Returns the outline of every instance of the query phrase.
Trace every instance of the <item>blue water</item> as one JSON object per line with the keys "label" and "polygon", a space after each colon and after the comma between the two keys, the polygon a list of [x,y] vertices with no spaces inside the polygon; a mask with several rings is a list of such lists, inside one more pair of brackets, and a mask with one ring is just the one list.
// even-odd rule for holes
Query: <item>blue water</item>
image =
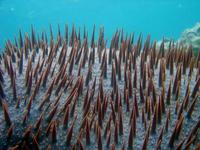
{"label": "blue water", "polygon": [[20,28],[24,32],[30,32],[30,27],[32,23],[38,32],[45,31],[43,30],[49,31],[49,24],[52,24],[55,33],[57,30],[57,26],[59,23],[63,32],[64,26],[67,22],[70,26],[75,23],[76,27],[80,26],[82,30],[84,25],[85,25],[90,34],[95,23],[97,27],[104,26],[105,30],[105,37],[109,40],[116,29],[117,28],[123,28],[127,32],[134,32],[138,35],[141,31],[146,36],[147,34],[151,34],[153,39],[158,40],[164,37],[169,37],[175,39],[177,39],[185,28],[192,27],[196,22],[200,21],[200,15],[199,11],[200,5],[200,0],[0,0],[0,46],[2,49],[5,42],[8,38],[13,40],[14,36],[18,36],[18,31]]}

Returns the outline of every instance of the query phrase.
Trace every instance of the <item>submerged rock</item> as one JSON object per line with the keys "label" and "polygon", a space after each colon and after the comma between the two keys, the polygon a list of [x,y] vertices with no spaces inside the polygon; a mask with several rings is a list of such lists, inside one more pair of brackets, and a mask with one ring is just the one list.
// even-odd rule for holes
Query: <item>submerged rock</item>
{"label": "submerged rock", "polygon": [[199,50],[200,48],[200,23],[197,23],[194,27],[190,28],[189,28],[184,31],[183,32],[181,36],[178,40],[178,44],[179,43],[183,45],[190,46],[193,46],[191,47],[195,50]]}
{"label": "submerged rock", "polygon": [[164,48],[165,50],[169,50],[172,47],[181,47],[181,49],[186,49],[188,48],[194,50],[194,54],[197,55],[199,50],[200,50],[200,23],[197,23],[194,27],[190,28],[187,29],[183,31],[183,32],[178,40],[174,40],[169,38],[165,38],[162,40],[160,40],[158,41],[156,46],[158,50],[160,48],[162,44],[164,44]]}

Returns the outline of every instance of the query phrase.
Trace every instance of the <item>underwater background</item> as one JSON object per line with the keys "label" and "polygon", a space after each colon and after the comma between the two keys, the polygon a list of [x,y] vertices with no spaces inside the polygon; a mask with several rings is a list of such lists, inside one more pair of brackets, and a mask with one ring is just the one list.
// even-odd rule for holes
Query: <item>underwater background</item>
{"label": "underwater background", "polygon": [[183,30],[194,25],[196,22],[200,21],[200,15],[199,11],[200,5],[200,0],[0,0],[0,17],[1,21],[0,26],[0,46],[1,52],[6,40],[9,39],[13,40],[15,36],[18,37],[19,29],[23,32],[30,32],[31,26],[32,24],[38,32],[49,31],[49,25],[51,24],[55,33],[56,33],[58,24],[60,25],[62,31],[64,31],[64,27],[67,22],[70,28],[73,24],[77,27],[81,27],[82,30],[85,25],[88,31],[90,37],[94,23],[98,29],[100,26],[104,26],[105,30],[105,37],[109,40],[117,28],[123,28],[126,33],[135,32],[137,36],[141,32],[145,36],[150,33],[153,40],[159,40],[165,37],[171,38],[176,40],[181,34]]}

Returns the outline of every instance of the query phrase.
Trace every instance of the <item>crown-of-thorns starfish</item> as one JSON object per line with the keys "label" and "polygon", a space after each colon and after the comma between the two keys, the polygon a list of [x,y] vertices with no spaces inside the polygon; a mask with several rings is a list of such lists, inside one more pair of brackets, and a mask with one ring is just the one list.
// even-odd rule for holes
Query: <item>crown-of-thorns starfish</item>
{"label": "crown-of-thorns starfish", "polygon": [[200,51],[198,56],[193,56],[192,47],[185,47],[181,45],[175,44],[172,40],[166,50],[164,41],[158,49],[156,42],[152,42],[149,35],[144,42],[141,33],[136,41],[134,41],[134,34],[124,36],[124,30],[117,30],[111,40],[109,48],[108,43],[104,36],[104,28],[100,28],[98,37],[97,38],[95,25],[89,41],[88,32],[84,26],[83,37],[79,28],[78,33],[74,25],[70,33],[67,24],[63,36],[58,24],[58,34],[54,36],[52,27],[50,25],[50,37],[48,38],[46,32],[37,35],[32,25],[31,31],[31,35],[25,34],[24,36],[19,30],[19,41],[15,38],[14,42],[7,41],[3,52],[0,56],[0,149],[9,149],[13,150],[22,149],[110,149],[170,149],[200,149],[200,137],[199,133],[200,123],[200,115],[199,111],[200,107],[199,95],[200,77]]}

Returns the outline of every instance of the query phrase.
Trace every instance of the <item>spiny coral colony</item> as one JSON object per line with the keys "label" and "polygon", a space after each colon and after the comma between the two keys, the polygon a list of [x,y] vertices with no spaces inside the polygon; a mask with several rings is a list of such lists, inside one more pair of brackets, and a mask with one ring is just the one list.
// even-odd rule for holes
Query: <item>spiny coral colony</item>
{"label": "spiny coral colony", "polygon": [[162,43],[159,50],[156,50],[156,42],[150,42],[150,35],[143,43],[141,34],[136,42],[134,42],[134,34],[124,37],[123,30],[117,30],[111,41],[110,48],[106,48],[107,43],[104,38],[104,30],[102,27],[99,33],[98,42],[95,41],[95,26],[92,34],[91,43],[88,39],[87,31],[84,29],[83,39],[81,36],[80,31],[76,32],[74,25],[70,34],[68,32],[68,26],[66,27],[65,37],[61,36],[60,28],[58,28],[58,33],[56,39],[53,35],[52,29],[50,27],[50,39],[48,42],[45,31],[36,38],[36,34],[33,28],[31,36],[25,34],[24,39],[20,31],[19,36],[19,43],[15,40],[14,44],[7,40],[4,52],[1,57],[0,86],[0,148],[3,149],[9,148],[13,150],[22,148],[27,149],[123,149],[129,148],[146,149],[167,149],[171,148],[176,149],[200,148],[199,142],[200,138],[198,130],[200,126],[200,117],[199,113],[200,105],[198,94],[200,83],[200,55],[196,58],[193,54],[191,47],[187,48],[175,45],[172,41],[167,51],[164,51],[164,43]]}

